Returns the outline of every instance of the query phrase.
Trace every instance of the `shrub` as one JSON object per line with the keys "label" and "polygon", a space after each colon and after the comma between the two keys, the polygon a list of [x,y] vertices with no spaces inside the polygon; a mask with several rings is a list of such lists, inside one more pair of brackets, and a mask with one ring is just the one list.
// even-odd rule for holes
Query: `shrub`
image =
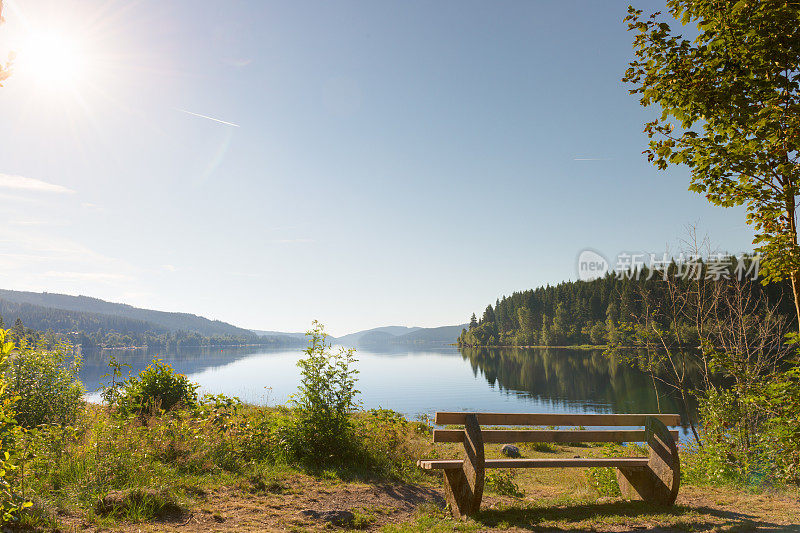
{"label": "shrub", "polygon": [[13,489],[12,480],[12,472],[18,468],[12,457],[17,433],[19,428],[14,418],[13,408],[17,399],[14,395],[8,394],[8,380],[6,374],[8,366],[8,358],[14,347],[13,342],[7,341],[7,331],[0,328],[0,521],[5,523],[18,519],[20,510],[31,505],[19,497]]}
{"label": "shrub", "polygon": [[587,475],[590,484],[597,492],[601,496],[607,496],[614,497],[621,496],[621,491],[618,482],[615,468],[607,467],[593,467],[588,469]]}
{"label": "shrub", "polygon": [[417,458],[427,456],[433,448],[429,438],[431,428],[426,423],[409,421],[400,413],[386,409],[371,409],[352,418],[359,448],[353,452],[354,464],[362,474],[384,478],[402,479],[408,481],[419,479],[424,476],[423,471],[416,466]]}
{"label": "shrub", "polygon": [[343,348],[335,354],[330,351],[330,345],[326,343],[324,328],[319,322],[314,321],[312,330],[307,333],[310,338],[308,347],[305,351],[306,357],[297,362],[301,372],[299,392],[291,398],[291,405],[294,409],[294,418],[283,431],[282,439],[290,455],[294,458],[317,466],[328,464],[341,463],[354,448],[355,440],[350,413],[359,406],[355,399],[359,391],[355,388],[358,371],[352,367],[356,361],[353,350]]}
{"label": "shrub", "polygon": [[800,420],[797,415],[800,410],[800,367],[795,364],[783,372],[777,372],[756,386],[744,390],[712,388],[699,399],[700,413],[703,422],[700,431],[703,447],[695,446],[687,456],[684,480],[702,484],[732,484],[755,489],[787,483],[800,483]]}
{"label": "shrub", "polygon": [[122,390],[126,380],[122,378],[122,371],[124,367],[129,368],[128,373],[129,377],[131,365],[126,363],[120,363],[113,354],[111,356],[108,365],[110,372],[100,377],[102,378],[109,378],[107,382],[101,384],[101,396],[106,403],[110,406],[116,406]]}
{"label": "shrub", "polygon": [[[609,467],[593,467],[588,469],[587,476],[589,483],[597,492],[601,496],[607,496],[614,497],[621,496],[621,491],[618,482],[615,468]],[[619,457],[623,455],[626,447],[612,444],[607,444],[603,446],[603,455],[606,457]],[[641,454],[644,451],[634,446],[634,449]]]}
{"label": "shrub", "polygon": [[524,492],[514,480],[517,473],[513,470],[500,470],[490,471],[485,474],[485,480],[486,486],[495,492],[502,495],[518,498],[524,497]]}
{"label": "shrub", "polygon": [[525,443],[525,447],[537,452],[546,453],[554,453],[558,451],[557,447],[554,444],[546,442],[533,442],[529,443]]}
{"label": "shrub", "polygon": [[765,453],[777,467],[776,474],[782,481],[800,484],[800,415],[800,363],[796,363],[793,367],[769,384],[760,405],[769,413],[769,417],[765,424],[765,430],[761,437],[761,442],[765,449]]}
{"label": "shrub", "polygon": [[127,519],[137,523],[156,517],[161,518],[182,513],[182,509],[169,494],[152,489],[144,489],[139,488],[125,491],[112,491],[95,503],[95,512],[101,515]]}
{"label": "shrub", "polygon": [[81,360],[77,357],[68,358],[67,353],[70,347],[58,343],[53,349],[47,349],[42,346],[31,348],[23,346],[11,360],[6,372],[8,383],[6,397],[17,397],[14,407],[16,421],[24,428],[30,428],[45,424],[69,425],[73,423],[83,402],[82,397],[85,390],[78,378]]}
{"label": "shrub", "polygon": [[118,398],[118,406],[121,412],[128,414],[133,413],[142,415],[159,410],[168,411],[178,406],[193,407],[197,404],[197,389],[199,385],[193,383],[184,375],[176,373],[171,366],[155,358],[152,363],[137,376],[133,376],[127,379],[121,388]]}

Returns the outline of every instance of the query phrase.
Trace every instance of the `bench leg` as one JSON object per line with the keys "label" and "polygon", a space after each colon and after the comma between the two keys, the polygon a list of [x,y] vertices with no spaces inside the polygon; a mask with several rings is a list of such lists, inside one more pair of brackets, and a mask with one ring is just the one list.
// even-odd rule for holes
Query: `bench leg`
{"label": "bench leg", "polygon": [[661,421],[655,418],[649,417],[646,421],[646,433],[647,443],[650,450],[649,463],[644,467],[623,467],[618,469],[617,479],[623,496],[629,499],[640,498],[649,503],[669,506],[673,505],[677,497],[680,483],[680,465],[676,443],[667,429]]}
{"label": "bench leg", "polygon": [[475,514],[479,511],[483,492],[485,476],[485,461],[484,446],[481,431],[475,415],[467,415],[465,422],[465,436],[464,440],[465,452],[465,458],[461,469],[444,469],[444,485],[445,499],[449,506],[452,516],[458,520]]}

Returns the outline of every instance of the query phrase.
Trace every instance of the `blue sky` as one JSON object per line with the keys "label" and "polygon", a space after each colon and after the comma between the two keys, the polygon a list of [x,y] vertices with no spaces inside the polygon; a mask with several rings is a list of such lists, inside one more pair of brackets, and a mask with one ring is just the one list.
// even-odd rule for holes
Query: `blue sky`
{"label": "blue sky", "polygon": [[[713,208],[702,197],[689,192],[686,168],[659,172],[640,155],[646,142],[641,125],[656,111],[642,109],[620,81],[632,51],[625,23],[626,1],[398,2],[138,1],[6,0],[5,24],[0,27],[0,54],[17,51],[17,70],[0,91],[0,287],[13,289],[83,294],[149,308],[191,312],[252,328],[300,331],[319,318],[334,335],[386,324],[433,326],[461,323],[503,294],[576,278],[575,260],[587,246],[613,259],[621,251],[659,252],[676,243],[687,223],[697,222],[721,249],[736,252],[753,249],[742,210]],[[56,47],[31,44],[31,35],[58,35]],[[645,10],[663,9],[663,3],[638,2]]]}

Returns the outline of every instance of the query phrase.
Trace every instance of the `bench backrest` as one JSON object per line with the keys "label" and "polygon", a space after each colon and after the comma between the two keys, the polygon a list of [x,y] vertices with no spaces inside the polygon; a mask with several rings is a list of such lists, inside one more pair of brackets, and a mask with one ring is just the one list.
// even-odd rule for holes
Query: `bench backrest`
{"label": "bench backrest", "polygon": [[[435,423],[439,425],[455,425],[464,424],[466,415],[475,414],[479,425],[499,426],[508,425],[537,426],[644,426],[648,417],[656,418],[667,426],[674,426],[680,424],[680,415],[676,414],[566,414],[544,413],[480,413],[458,412],[436,412]],[[552,430],[548,429],[538,430],[480,430],[485,443],[542,442],[564,443],[573,442],[643,442],[647,439],[645,430]],[[433,442],[463,442],[465,431],[461,429],[434,429]],[[678,441],[678,431],[669,431],[674,440]]]}
{"label": "bench backrest", "polygon": [[[419,460],[418,465],[426,470],[444,470],[445,486],[445,498],[455,519],[479,512],[484,486],[486,468],[513,468],[614,467],[618,469],[617,478],[621,493],[627,498],[639,497],[652,504],[671,505],[675,502],[680,484],[680,463],[677,445],[677,432],[670,432],[666,426],[680,424],[679,414],[598,414],[473,413],[438,412],[435,419],[437,424],[464,424],[464,429],[434,429],[434,442],[463,442],[464,458],[460,460]],[[538,458],[486,459],[484,442],[507,443],[520,442],[645,442],[649,450],[648,457],[562,458],[546,459]],[[543,430],[515,429],[507,430],[483,429],[480,424],[492,426],[514,425],[521,426],[633,426],[644,425],[644,430],[613,429],[609,430]]]}

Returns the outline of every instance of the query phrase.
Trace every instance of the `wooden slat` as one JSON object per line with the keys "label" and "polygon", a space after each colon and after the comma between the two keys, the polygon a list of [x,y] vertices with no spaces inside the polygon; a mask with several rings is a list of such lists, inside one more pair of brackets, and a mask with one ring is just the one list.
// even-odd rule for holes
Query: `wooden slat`
{"label": "wooden slat", "polygon": [[[646,442],[647,438],[645,430],[482,430],[482,434],[484,443],[546,442],[554,443],[585,442]],[[464,431],[459,429],[434,429],[433,436],[433,442],[462,442],[464,438]],[[679,437],[678,431],[670,431],[676,443]]]}
{"label": "wooden slat", "polygon": [[[482,425],[524,425],[535,426],[539,425],[550,426],[644,426],[646,417],[655,417],[668,426],[675,426],[680,424],[680,414],[571,414],[549,413],[475,413],[478,419],[478,423]],[[435,419],[436,425],[464,424],[465,415],[474,413],[460,412],[437,412]]]}
{"label": "wooden slat", "polygon": [[[647,466],[649,458],[577,458],[555,459],[486,459],[484,468],[557,468],[580,467],[623,467],[630,468]],[[422,460],[417,463],[421,468],[429,470],[439,470],[461,468],[463,460]]]}
{"label": "wooden slat", "polygon": [[649,458],[578,458],[556,459],[495,459],[486,461],[486,468],[553,468],[576,467],[643,467],[648,464]]}

